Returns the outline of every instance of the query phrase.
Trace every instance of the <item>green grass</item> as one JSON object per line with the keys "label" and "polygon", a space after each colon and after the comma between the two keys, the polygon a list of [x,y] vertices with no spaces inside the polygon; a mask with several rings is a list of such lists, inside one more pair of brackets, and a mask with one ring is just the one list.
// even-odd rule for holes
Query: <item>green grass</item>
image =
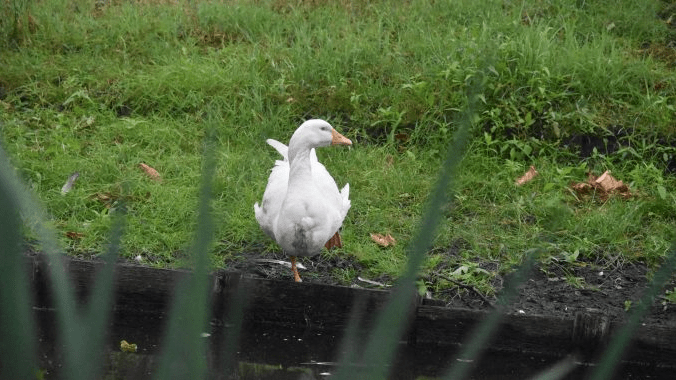
{"label": "green grass", "polygon": [[[286,142],[296,127],[308,117],[323,117],[356,143],[352,149],[322,149],[318,154],[340,185],[350,182],[353,204],[343,227],[345,246],[339,254],[352,254],[366,267],[364,277],[400,276],[407,259],[407,251],[454,130],[459,111],[465,107],[468,80],[483,77],[480,110],[475,113],[471,142],[450,195],[453,202],[442,210],[443,218],[422,273],[434,289],[449,285],[435,280],[434,271],[450,276],[461,265],[470,269],[461,279],[490,294],[491,280],[521,262],[527,249],[541,248],[541,260],[563,260],[578,251],[577,260],[603,263],[621,258],[659,264],[676,232],[676,186],[674,137],[676,95],[673,65],[663,54],[676,33],[657,13],[671,9],[663,2],[483,1],[370,3],[366,1],[325,3],[283,1],[179,2],[175,5],[116,2],[98,9],[90,1],[3,2],[1,11],[10,16],[0,21],[0,105],[1,141],[22,176],[43,202],[67,252],[85,257],[103,252],[112,226],[111,212],[125,202],[128,214],[120,255],[131,258],[141,255],[149,266],[184,266],[195,228],[196,210],[207,125],[215,124],[214,243],[210,248],[212,266],[221,267],[224,259],[244,252],[280,249],[261,232],[253,216],[253,204],[260,199],[277,153],[263,142],[270,137]],[[572,181],[585,181],[587,169],[599,175],[606,169],[630,185],[635,196],[629,200],[577,199],[568,188]],[[370,240],[371,232],[391,233],[399,244],[383,250]],[[575,137],[598,136],[596,150],[582,156]],[[513,183],[532,164],[541,175],[518,189]],[[149,179],[137,165],[142,162],[156,168],[163,178],[160,184]],[[72,191],[62,196],[60,188],[74,170],[81,173]],[[496,263],[497,271],[480,271],[481,262]],[[360,273],[342,273],[346,282]],[[80,234],[78,239],[67,238],[68,231]]]}

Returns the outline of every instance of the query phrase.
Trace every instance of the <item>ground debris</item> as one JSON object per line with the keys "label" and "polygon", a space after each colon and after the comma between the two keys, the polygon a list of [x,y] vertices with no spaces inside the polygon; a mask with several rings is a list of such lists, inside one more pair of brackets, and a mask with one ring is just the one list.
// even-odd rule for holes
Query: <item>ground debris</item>
{"label": "ground debris", "polygon": [[[279,260],[271,259],[255,259],[254,262],[265,263],[276,264],[284,266],[290,269],[292,268],[292,263],[288,261]],[[299,263],[296,264],[297,268],[305,270],[306,268],[303,264]]]}
{"label": "ground debris", "polygon": [[377,244],[383,247],[394,246],[396,243],[396,239],[394,238],[389,234],[385,235],[378,233],[371,233],[370,236],[373,241]]}
{"label": "ground debris", "polygon": [[148,176],[152,179],[158,182],[161,182],[161,177],[158,171],[152,167],[144,163],[140,163],[139,165]]}
{"label": "ground debris", "polygon": [[72,188],[75,182],[78,178],[80,174],[76,171],[70,175],[67,181],[63,186],[60,192],[64,195],[69,192]]}
{"label": "ground debris", "polygon": [[528,171],[525,173],[515,181],[515,185],[520,186],[530,181],[534,178],[539,174],[535,167],[536,166],[531,165]]}
{"label": "ground debris", "polygon": [[79,232],[72,231],[68,231],[65,233],[66,237],[67,237],[72,240],[79,240],[83,238],[84,236],[84,234]]}
{"label": "ground debris", "polygon": [[383,284],[383,283],[367,279],[358,276],[357,279],[368,284],[377,286],[382,287],[391,287],[392,285],[387,284]]}
{"label": "ground debris", "polygon": [[130,343],[125,340],[122,340],[120,343],[120,348],[122,352],[134,353],[137,352],[138,348],[136,344]]}
{"label": "ground debris", "polygon": [[579,195],[585,195],[593,193],[597,194],[604,201],[613,195],[618,195],[625,199],[627,199],[633,195],[627,185],[613,177],[607,169],[602,175],[597,177],[590,172],[588,172],[588,178],[586,182],[571,183],[571,188]]}

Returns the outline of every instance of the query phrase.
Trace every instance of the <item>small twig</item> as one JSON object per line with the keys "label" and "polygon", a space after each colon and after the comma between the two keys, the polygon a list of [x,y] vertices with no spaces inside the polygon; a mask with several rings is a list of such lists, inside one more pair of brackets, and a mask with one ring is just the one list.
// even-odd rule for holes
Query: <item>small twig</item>
{"label": "small twig", "polygon": [[[280,260],[270,259],[256,259],[253,261],[257,262],[264,263],[276,264],[284,266],[288,268],[291,268],[291,262],[284,261]],[[297,268],[305,270],[306,268],[301,263],[297,263]]]}
{"label": "small twig", "polygon": [[440,278],[450,282],[461,288],[463,288],[471,291],[477,295],[481,300],[487,304],[492,308],[495,308],[495,306],[475,288],[472,286],[464,284],[456,280],[450,278],[444,275],[437,273],[435,273],[436,276]]}
{"label": "small twig", "polygon": [[360,281],[373,285],[379,286],[382,287],[389,287],[392,285],[387,285],[376,281],[365,279],[361,277],[356,278]]}

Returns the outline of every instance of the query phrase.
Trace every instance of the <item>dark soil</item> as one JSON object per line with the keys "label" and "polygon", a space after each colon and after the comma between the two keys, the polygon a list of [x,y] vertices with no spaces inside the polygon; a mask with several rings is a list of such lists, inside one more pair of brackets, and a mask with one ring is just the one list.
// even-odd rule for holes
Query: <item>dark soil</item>
{"label": "dark soil", "polygon": [[[631,309],[636,307],[649,284],[647,267],[642,264],[626,263],[602,266],[594,264],[564,266],[560,264],[540,265],[531,270],[526,281],[520,286],[518,297],[508,306],[508,312],[529,315],[546,315],[572,319],[577,312],[603,313],[612,321],[622,322],[626,320],[630,314],[625,308]],[[299,271],[304,282],[370,288],[383,288],[357,279],[349,283],[341,283],[335,274],[347,268],[359,276],[364,267],[352,256],[341,256],[333,255],[329,258],[321,255],[311,258],[300,258],[299,262],[307,268]],[[288,256],[278,253],[254,253],[240,255],[235,259],[230,259],[225,263],[228,270],[237,270],[256,277],[289,281],[294,281],[289,267],[260,260],[279,260],[289,262]],[[442,294],[432,294],[433,303],[453,308],[490,309],[490,305],[486,302],[495,303],[497,297],[481,295],[470,287],[458,286],[447,290]],[[650,325],[676,327],[676,305],[667,301],[662,290],[661,297],[653,300],[649,313],[644,317],[643,322]],[[378,279],[368,278],[391,286],[392,280],[384,278]],[[673,279],[664,289],[674,289],[676,283]],[[495,282],[497,288],[501,288],[502,278],[498,278]]]}
{"label": "dark soil", "polygon": [[[240,253],[234,257],[226,260],[225,265],[228,270],[243,272],[257,277],[271,279],[293,281],[293,276],[290,267],[290,257],[284,254],[274,252],[262,253],[258,252]],[[347,257],[334,255],[328,258],[323,255],[319,255],[311,258],[301,257],[296,261],[307,269],[299,269],[302,280],[307,283],[318,283],[330,285],[337,285],[350,286],[354,284],[342,282],[336,277],[336,272],[341,269],[350,269],[358,273],[363,270],[363,266],[352,256]],[[288,266],[271,262],[265,260],[278,260],[288,263]],[[362,283],[361,286],[366,287],[373,287],[366,283]]]}
{"label": "dark soil", "polygon": [[[576,312],[586,312],[601,313],[608,316],[611,321],[625,321],[630,314],[625,308],[636,307],[650,283],[647,278],[648,270],[643,264],[626,264],[615,268],[603,268],[593,265],[568,267],[564,268],[560,266],[536,267],[531,271],[527,281],[520,286],[518,297],[511,305],[510,311],[516,313],[548,315],[572,319]],[[643,320],[645,324],[676,327],[676,305],[661,297],[653,301],[648,315]],[[484,307],[483,302],[474,294],[470,292],[451,301],[450,306],[478,308]],[[577,286],[571,284],[567,279],[572,277],[580,280]],[[674,289],[674,281],[672,281],[665,289]]]}

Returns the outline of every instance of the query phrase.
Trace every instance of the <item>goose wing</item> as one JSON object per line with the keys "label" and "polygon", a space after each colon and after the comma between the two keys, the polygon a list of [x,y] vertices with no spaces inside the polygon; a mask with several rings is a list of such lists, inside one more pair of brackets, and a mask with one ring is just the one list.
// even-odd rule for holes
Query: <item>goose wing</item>
{"label": "goose wing", "polygon": [[277,160],[270,174],[261,205],[257,203],[254,206],[255,216],[262,229],[267,235],[276,240],[274,234],[274,225],[277,219],[283,202],[287,194],[289,174],[290,169],[288,159],[288,147],[284,144],[278,141],[268,138],[267,143],[277,150],[283,156],[283,160]]}

